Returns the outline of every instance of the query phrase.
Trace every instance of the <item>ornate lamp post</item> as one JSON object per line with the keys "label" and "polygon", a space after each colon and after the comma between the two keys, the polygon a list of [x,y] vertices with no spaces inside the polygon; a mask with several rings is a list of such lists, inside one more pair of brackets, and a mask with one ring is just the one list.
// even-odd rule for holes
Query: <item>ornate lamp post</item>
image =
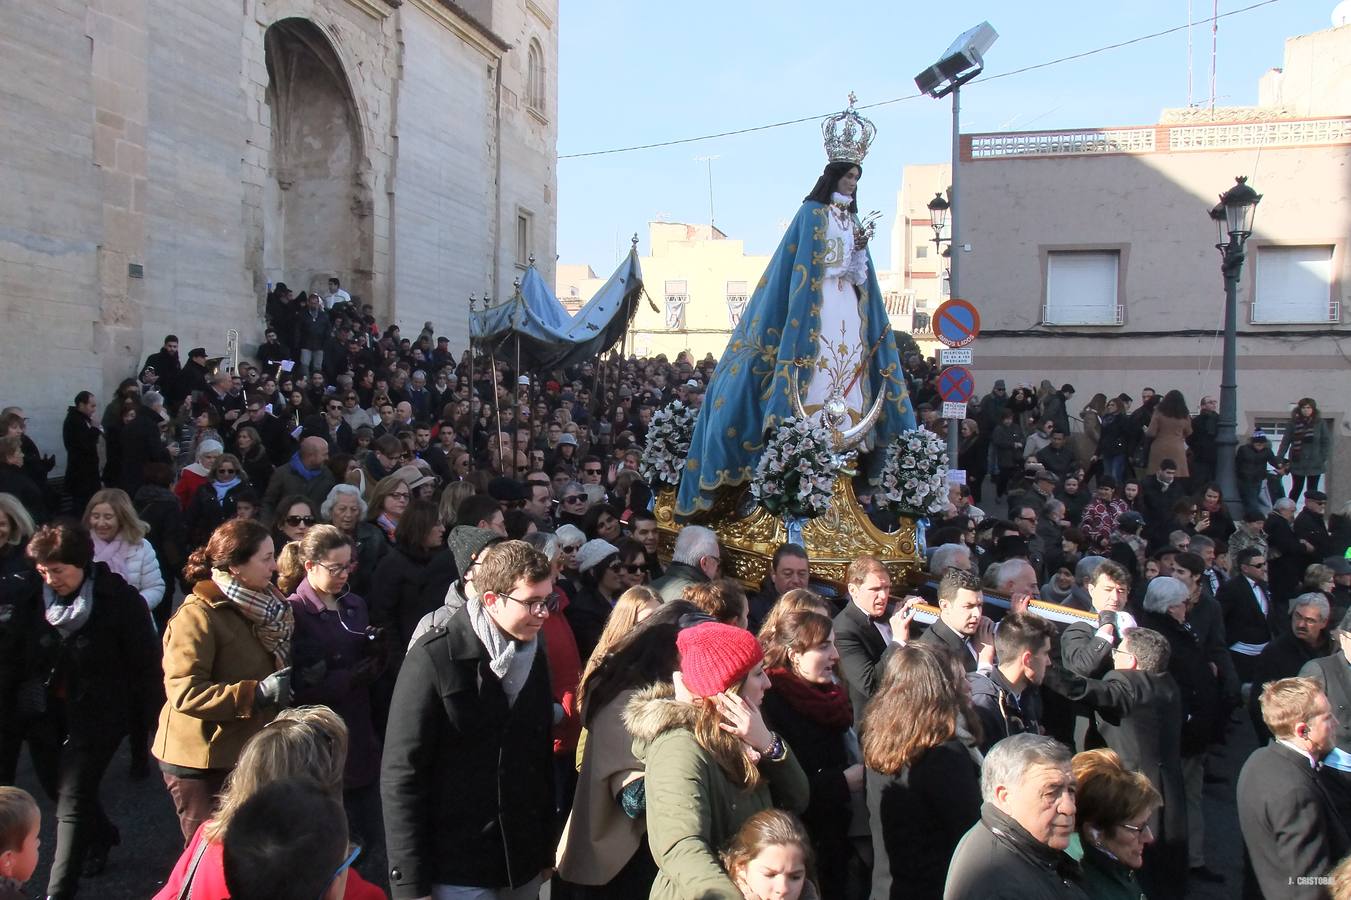
{"label": "ornate lamp post", "polygon": [[1241,521],[1243,510],[1236,479],[1235,454],[1237,447],[1237,387],[1236,364],[1237,290],[1245,253],[1245,242],[1251,236],[1256,207],[1262,198],[1246,182],[1246,177],[1240,176],[1233,187],[1220,196],[1220,203],[1209,212],[1217,230],[1216,248],[1220,251],[1222,262],[1221,268],[1225,289],[1225,324],[1219,418],[1217,440],[1217,477],[1229,512],[1234,521]]}

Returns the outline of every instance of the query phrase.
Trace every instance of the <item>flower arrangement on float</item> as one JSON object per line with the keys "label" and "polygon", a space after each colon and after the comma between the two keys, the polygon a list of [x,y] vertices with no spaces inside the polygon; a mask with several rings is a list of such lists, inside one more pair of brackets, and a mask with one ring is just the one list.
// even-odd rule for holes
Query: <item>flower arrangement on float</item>
{"label": "flower arrangement on float", "polygon": [[695,410],[676,399],[655,413],[650,423],[644,448],[639,464],[639,475],[657,490],[661,486],[678,487],[689,451],[696,420]]}
{"label": "flower arrangement on float", "polygon": [[750,489],[752,495],[770,514],[814,518],[827,512],[841,462],[833,450],[831,429],[816,418],[789,417],[782,420],[770,437],[755,470]]}
{"label": "flower arrangement on float", "polygon": [[947,500],[947,476],[949,461],[946,445],[942,438],[922,428],[917,428],[903,432],[887,447],[874,502],[890,510],[919,518],[942,512]]}

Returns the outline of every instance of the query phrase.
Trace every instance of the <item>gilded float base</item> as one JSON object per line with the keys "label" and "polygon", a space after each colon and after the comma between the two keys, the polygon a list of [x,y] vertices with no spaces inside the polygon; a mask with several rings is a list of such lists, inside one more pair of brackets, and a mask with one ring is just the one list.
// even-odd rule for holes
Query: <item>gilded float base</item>
{"label": "gilded float base", "polygon": [[[851,478],[837,477],[829,510],[819,517],[805,521],[801,538],[809,557],[812,579],[831,583],[843,592],[847,567],[860,556],[871,555],[885,562],[896,585],[912,582],[925,566],[916,540],[917,520],[902,516],[899,530],[889,533],[878,529],[868,518],[856,498]],[[725,494],[709,511],[692,522],[715,530],[722,548],[722,566],[724,574],[756,589],[769,573],[773,554],[789,538],[783,516],[775,516],[757,505],[748,515],[737,515],[736,508],[745,488]],[[669,559],[680,527],[674,516],[676,493],[674,488],[658,493],[653,507],[661,535],[662,555]]]}

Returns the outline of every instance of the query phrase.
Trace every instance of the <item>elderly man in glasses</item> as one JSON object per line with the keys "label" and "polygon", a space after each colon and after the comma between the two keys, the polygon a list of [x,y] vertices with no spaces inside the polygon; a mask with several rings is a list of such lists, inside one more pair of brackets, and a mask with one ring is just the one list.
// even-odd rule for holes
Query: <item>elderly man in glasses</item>
{"label": "elderly man in glasses", "polygon": [[547,661],[537,636],[550,614],[548,606],[553,590],[553,569],[546,557],[523,541],[506,541],[484,551],[473,576],[480,596],[471,598],[442,628],[423,636],[409,651],[401,668],[391,705],[381,780],[393,895],[414,898],[448,897],[533,898],[552,868],[555,844],[552,742],[553,705]]}

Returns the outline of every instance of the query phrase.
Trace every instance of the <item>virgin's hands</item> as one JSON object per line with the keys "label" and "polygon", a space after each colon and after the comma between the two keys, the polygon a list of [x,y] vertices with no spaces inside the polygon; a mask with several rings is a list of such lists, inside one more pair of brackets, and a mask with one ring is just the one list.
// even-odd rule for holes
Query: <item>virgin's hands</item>
{"label": "virgin's hands", "polygon": [[715,699],[723,719],[718,726],[723,730],[737,737],[750,748],[762,754],[766,753],[771,747],[773,739],[769,730],[764,722],[759,709],[740,696],[723,692],[716,695]]}

